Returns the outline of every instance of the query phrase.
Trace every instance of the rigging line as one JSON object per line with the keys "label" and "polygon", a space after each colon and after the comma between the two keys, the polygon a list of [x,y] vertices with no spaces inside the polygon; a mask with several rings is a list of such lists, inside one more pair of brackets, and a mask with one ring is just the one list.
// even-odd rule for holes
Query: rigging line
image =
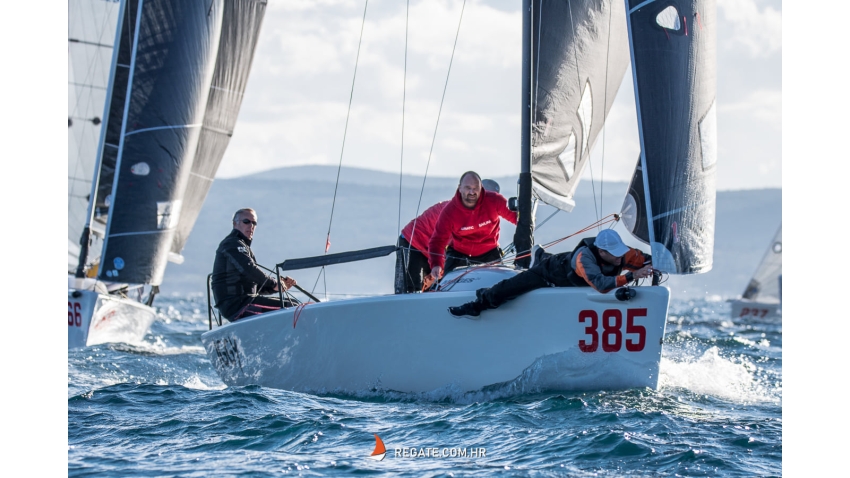
{"label": "rigging line", "polygon": [[347,112],[343,138],[336,181],[329,224],[326,241],[325,250],[325,255],[328,252],[330,244],[329,238],[332,224],[335,207],[335,203],[338,189],[340,175],[348,124],[350,116],[350,112],[353,99],[353,93],[356,80],[356,74],[359,61],[359,56],[362,44],[362,38],[365,25],[365,21],[368,4],[368,0],[366,0],[364,10],[359,41],[355,62],[354,71],[350,93],[349,103]]}
{"label": "rigging line", "polygon": [[424,175],[415,217],[413,227],[411,233],[411,238],[414,236],[415,232],[425,185],[432,155],[442,109],[443,106],[449,78],[455,52],[460,29],[462,22],[463,14],[465,7],[466,0],[464,0],[462,6],[454,43],[443,91],[434,132]]}
{"label": "rigging line", "polygon": [[[539,64],[541,43],[542,25],[542,0],[540,1],[540,12],[538,22],[538,30],[537,55],[535,55],[536,64],[535,71],[535,85],[533,99],[533,105],[537,106],[537,99],[539,91]],[[532,125],[534,125],[536,121],[536,116],[537,108],[532,108]],[[535,54],[534,48],[532,48],[532,54]],[[532,158],[533,156],[533,150],[532,152]]]}
{"label": "rigging line", "polygon": [[605,148],[606,126],[605,121],[607,117],[608,106],[607,102],[608,80],[610,50],[611,27],[612,11],[613,5],[609,3],[609,12],[608,35],[606,50],[606,59],[604,93],[602,137],[602,162],[600,176],[600,210],[604,210],[603,204],[604,202],[604,168]]}
{"label": "rigging line", "polygon": [[[576,41],[575,42],[576,29],[574,25],[572,11],[572,1],[568,2],[568,7],[571,30],[573,34],[573,42],[574,58],[576,69],[577,80],[579,91],[583,91],[580,71],[579,68]],[[588,149],[587,158],[587,162],[590,168],[591,179],[591,183],[594,201],[594,210],[597,220],[599,220],[599,211],[596,199],[595,190],[595,185],[593,177],[592,165],[590,153]],[[589,138],[585,138],[583,132],[582,137],[582,144],[590,144]],[[591,116],[591,125],[588,129],[588,135],[590,135],[592,126],[592,113]],[[585,148],[580,148],[580,152]]]}
{"label": "rigging line", "polygon": [[400,226],[401,216],[402,191],[403,173],[403,162],[404,140],[404,125],[405,113],[406,91],[406,72],[407,64],[408,42],[409,14],[409,0],[407,0],[405,35],[405,47],[404,64],[403,87],[402,115],[401,132],[401,147],[400,160],[399,189],[398,212],[398,216],[397,229],[400,235],[401,228]]}

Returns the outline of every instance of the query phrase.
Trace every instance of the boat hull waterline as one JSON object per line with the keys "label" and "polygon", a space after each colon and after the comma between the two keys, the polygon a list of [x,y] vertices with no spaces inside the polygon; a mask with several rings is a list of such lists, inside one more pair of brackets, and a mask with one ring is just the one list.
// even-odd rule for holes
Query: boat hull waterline
{"label": "boat hull waterline", "polygon": [[156,318],[155,309],[130,299],[121,298],[88,290],[68,289],[68,349],[77,348],[112,342],[136,343],[141,341]]}
{"label": "boat hull waterline", "polygon": [[219,327],[201,335],[209,358],[225,384],[232,386],[256,385],[309,393],[355,393],[375,391],[465,393],[519,379],[539,390],[615,390],[644,387],[656,388],[670,293],[666,287],[640,287],[635,298],[625,302],[616,300],[614,293],[602,294],[588,288],[549,288],[532,291],[495,309],[484,312],[477,320],[452,317],[446,308],[474,299],[474,291],[377,296],[320,303],[263,314]]}

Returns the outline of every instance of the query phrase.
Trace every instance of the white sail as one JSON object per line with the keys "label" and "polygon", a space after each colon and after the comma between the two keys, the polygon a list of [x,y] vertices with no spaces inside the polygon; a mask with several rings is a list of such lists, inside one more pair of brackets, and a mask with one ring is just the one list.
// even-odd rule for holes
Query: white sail
{"label": "white sail", "polygon": [[69,0],[68,7],[68,117],[69,121],[68,154],[68,271],[72,272],[77,268],[82,230],[85,224],[103,117],[113,50],[113,45],[120,7],[119,2],[111,0]]}
{"label": "white sail", "polygon": [[756,300],[763,302],[781,302],[782,247],[782,230],[781,225],[778,230],[764,255],[747,287],[742,295],[743,299]]}

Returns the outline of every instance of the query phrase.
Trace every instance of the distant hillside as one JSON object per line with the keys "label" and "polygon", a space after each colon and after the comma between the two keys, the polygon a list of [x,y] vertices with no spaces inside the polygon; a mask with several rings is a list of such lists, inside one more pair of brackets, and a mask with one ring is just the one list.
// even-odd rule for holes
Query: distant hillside
{"label": "distant hillside", "polygon": [[[230,219],[234,210],[250,206],[258,211],[259,224],[253,246],[260,263],[268,267],[289,258],[319,255],[323,253],[330,218],[337,166],[304,166],[280,169],[238,178],[216,180],[184,250],[185,261],[182,265],[169,264],[161,288],[165,294],[203,292],[205,277],[211,270],[216,246],[231,229]],[[735,296],[742,291],[781,220],[781,189],[718,192],[714,266],[710,273],[690,276],[673,276],[667,284],[677,297],[699,297],[707,295]],[[342,168],[331,230],[331,253],[397,243],[398,231],[416,214],[423,177],[403,176],[401,208],[399,212],[399,175],[353,168]],[[583,181],[579,186],[576,196],[577,206],[572,213],[559,213],[535,232],[536,242],[544,244],[573,233],[596,220],[595,209],[601,208],[603,216],[619,209],[628,184]],[[380,294],[392,292],[394,256],[331,267],[315,289],[323,292],[326,279],[328,292],[336,294]],[[458,178],[428,177],[418,211],[454,195]],[[312,290],[318,276],[317,269],[292,272],[302,286]],[[499,182],[502,194],[509,197],[516,195],[516,178],[492,178]],[[503,220],[501,240],[503,247],[512,241],[514,226]],[[538,225],[555,210],[542,204],[536,214]],[[551,249],[556,252],[572,249],[579,237],[564,241]],[[647,246],[640,244],[618,226],[622,236],[629,244],[647,250]]]}

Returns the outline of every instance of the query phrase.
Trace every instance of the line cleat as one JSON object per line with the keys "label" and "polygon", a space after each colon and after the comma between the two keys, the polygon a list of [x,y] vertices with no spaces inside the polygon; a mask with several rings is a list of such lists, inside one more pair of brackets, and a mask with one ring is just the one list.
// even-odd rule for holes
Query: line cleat
{"label": "line cleat", "polygon": [[478,319],[480,312],[475,306],[473,302],[469,302],[460,306],[456,306],[448,307],[448,310],[451,315],[457,318],[461,318],[462,317],[470,319]]}

